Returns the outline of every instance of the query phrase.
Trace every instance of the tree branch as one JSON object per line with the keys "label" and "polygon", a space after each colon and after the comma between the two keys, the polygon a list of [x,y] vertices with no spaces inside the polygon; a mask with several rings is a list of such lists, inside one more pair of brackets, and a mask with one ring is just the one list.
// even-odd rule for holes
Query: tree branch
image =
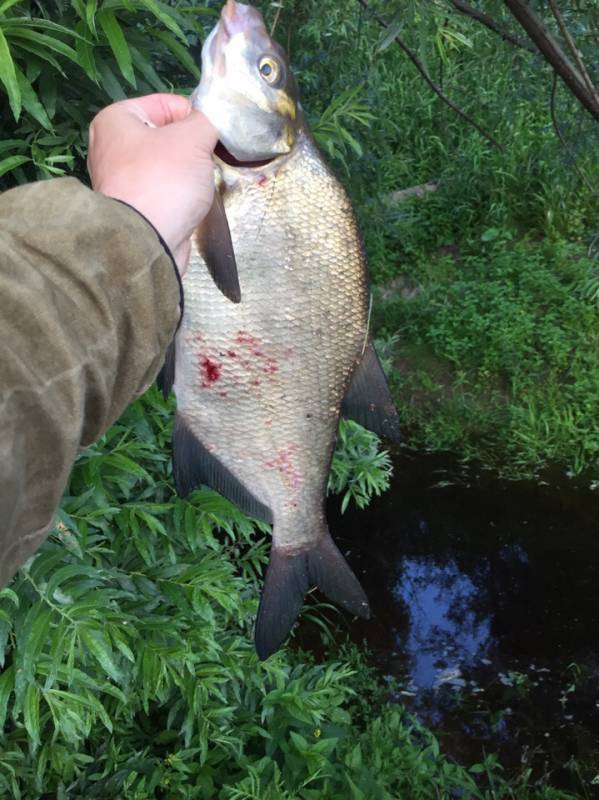
{"label": "tree branch", "polygon": [[582,77],[555,40],[528,4],[523,0],[504,0],[505,4],[524,29],[543,56],[582,105],[599,122],[599,103],[588,90]]}
{"label": "tree branch", "polygon": [[557,23],[564,38],[577,65],[586,87],[590,94],[594,97],[595,101],[599,104],[599,94],[586,68],[580,52],[577,47],[566,25],[562,15],[554,0],[549,0],[552,11]]}
{"label": "tree branch", "polygon": [[492,18],[461,0],[450,0],[456,10],[463,14],[476,20],[497,34],[503,39],[518,47],[534,54],[538,52],[536,48],[505,30]]}
{"label": "tree branch", "polygon": [[[424,66],[413,51],[407,46],[403,40],[396,36],[395,41],[412,62],[425,81],[437,96],[456,113],[460,116],[472,126],[486,139],[495,147],[503,152],[504,148],[496,139],[460,108],[449,99],[433,81]],[[360,5],[371,14],[382,27],[387,28],[387,24],[383,18],[375,11],[369,7],[367,0],[357,0]]]}
{"label": "tree branch", "polygon": [[554,130],[566,152],[573,167],[576,171],[591,193],[595,195],[595,188],[589,181],[586,176],[578,166],[576,157],[562,133],[558,122],[556,110],[556,95],[558,76],[554,71],[550,99],[550,112]]}

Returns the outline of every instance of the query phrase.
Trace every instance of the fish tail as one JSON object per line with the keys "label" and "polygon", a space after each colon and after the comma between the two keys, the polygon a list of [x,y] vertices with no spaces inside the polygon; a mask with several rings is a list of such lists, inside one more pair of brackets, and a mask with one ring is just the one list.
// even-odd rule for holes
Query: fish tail
{"label": "fish tail", "polygon": [[288,635],[301,610],[306,593],[311,586],[315,585],[332,601],[352,614],[368,619],[370,613],[368,601],[362,587],[333,541],[327,530],[318,542],[293,550],[273,544],[256,622],[255,641],[257,654],[261,660],[265,660],[280,647]]}

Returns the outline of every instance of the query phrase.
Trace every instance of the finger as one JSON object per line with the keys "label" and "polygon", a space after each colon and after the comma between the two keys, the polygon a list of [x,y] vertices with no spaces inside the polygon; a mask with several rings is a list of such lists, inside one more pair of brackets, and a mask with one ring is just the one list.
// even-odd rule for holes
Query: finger
{"label": "finger", "polygon": [[157,127],[165,126],[184,119],[190,114],[191,104],[189,99],[180,95],[161,93],[156,93],[129,100],[122,101],[114,106],[115,112],[126,113],[138,118],[144,123]]}

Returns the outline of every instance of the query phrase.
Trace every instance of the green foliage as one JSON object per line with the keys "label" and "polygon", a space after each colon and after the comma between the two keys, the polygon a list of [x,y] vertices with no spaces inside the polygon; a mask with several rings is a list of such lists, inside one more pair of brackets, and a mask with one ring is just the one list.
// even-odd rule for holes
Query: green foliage
{"label": "green foliage", "polygon": [[596,262],[584,256],[579,246],[558,240],[536,243],[529,240],[513,241],[505,232],[491,229],[483,233],[483,246],[474,241],[459,254],[420,261],[404,274],[407,283],[418,288],[416,297],[388,300],[378,312],[381,328],[398,335],[399,344],[394,347],[398,394],[406,423],[412,426],[414,439],[427,448],[457,450],[514,474],[536,473],[548,463],[564,463],[572,474],[599,469],[599,305],[588,291],[589,281],[596,273]]}
{"label": "green foliage", "polygon": [[[267,546],[263,525],[250,522],[236,508],[209,489],[196,492],[191,503],[174,497],[168,452],[172,410],[153,388],[142,402],[136,403],[99,443],[80,454],[53,535],[0,598],[0,787],[12,797],[154,797],[167,790],[169,797],[214,797],[214,786],[235,785],[251,768],[265,772],[261,759],[290,762],[282,771],[287,787],[321,772],[324,755],[338,745],[328,734],[338,726],[349,728],[349,715],[340,708],[351,695],[349,666],[338,663],[303,668],[283,653],[260,666],[253,651],[251,636]],[[336,477],[337,489],[349,486],[364,472],[377,491],[387,480],[387,466],[378,465],[372,435],[346,429],[336,458],[345,462],[344,477]],[[317,727],[326,733],[298,763],[298,749]],[[373,464],[367,465],[366,452],[374,453]],[[357,494],[364,503],[366,490],[363,486]],[[349,466],[355,457],[358,472]]]}
{"label": "green foliage", "polygon": [[359,508],[365,508],[373,495],[377,496],[388,489],[391,472],[391,463],[388,453],[380,450],[378,439],[355,423],[341,420],[339,437],[329,479],[329,491],[344,495],[342,502],[342,511],[346,509],[352,499]]}
{"label": "green foliage", "polygon": [[[295,650],[286,648],[264,663],[258,662],[250,639],[267,547],[265,527],[250,521],[217,494],[202,488],[187,502],[174,497],[166,444],[170,436],[172,409],[153,389],[127,412],[102,441],[80,454],[54,533],[0,597],[0,796],[10,798],[84,798],[242,800],[344,800],[348,797],[387,800],[398,797],[451,800],[459,792],[470,799],[513,798],[548,800],[546,789],[529,787],[526,775],[513,783],[503,781],[493,760],[466,769],[444,759],[436,739],[400,708],[387,707],[385,697],[358,651],[352,647],[319,665]],[[380,489],[388,468],[376,460],[372,436],[348,425],[341,436],[335,488],[348,487],[365,469],[373,489]]]}
{"label": "green foliage", "polygon": [[188,50],[203,36],[203,21],[214,18],[214,11],[199,7],[192,16],[158,0],[105,0],[101,2],[78,0],[68,3],[56,0],[43,4],[30,0],[0,3],[0,115],[3,125],[0,153],[0,189],[17,182],[81,171],[83,165],[88,125],[95,112],[112,100],[119,100],[133,93],[167,91],[177,84],[192,86],[199,76],[198,66]]}

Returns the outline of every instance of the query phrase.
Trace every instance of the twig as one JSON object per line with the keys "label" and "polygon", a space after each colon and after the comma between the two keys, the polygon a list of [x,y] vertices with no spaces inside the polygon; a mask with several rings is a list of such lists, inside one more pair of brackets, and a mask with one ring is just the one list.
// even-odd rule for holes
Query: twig
{"label": "twig", "polygon": [[[437,96],[456,113],[460,116],[472,126],[488,141],[495,147],[503,152],[505,151],[503,146],[489,133],[465,112],[450,100],[433,81],[424,66],[413,51],[407,46],[403,40],[396,36],[395,41],[412,62],[425,81]],[[382,27],[387,28],[387,24],[384,20],[377,12],[370,8],[366,0],[357,0],[359,4],[371,14]]]}
{"label": "twig", "polygon": [[273,22],[270,33],[271,38],[273,36],[277,25],[279,20],[280,15],[284,5],[283,0],[279,0],[281,1],[277,4],[277,10]]}
{"label": "twig", "polygon": [[497,22],[487,15],[466,3],[461,0],[450,0],[457,11],[476,20],[497,34],[506,41],[518,47],[534,54],[538,53],[536,48],[502,28]]}
{"label": "twig", "polygon": [[554,0],[549,0],[552,11],[560,30],[576,62],[583,80],[589,92],[599,105],[599,94],[589,74],[579,51],[566,25],[562,15]]}
{"label": "twig", "polygon": [[594,186],[589,181],[583,171],[578,167],[576,155],[572,150],[562,133],[558,123],[555,104],[558,75],[554,71],[550,99],[550,110],[553,127],[561,143],[569,157],[571,163],[581,179],[593,195],[596,194]]}

